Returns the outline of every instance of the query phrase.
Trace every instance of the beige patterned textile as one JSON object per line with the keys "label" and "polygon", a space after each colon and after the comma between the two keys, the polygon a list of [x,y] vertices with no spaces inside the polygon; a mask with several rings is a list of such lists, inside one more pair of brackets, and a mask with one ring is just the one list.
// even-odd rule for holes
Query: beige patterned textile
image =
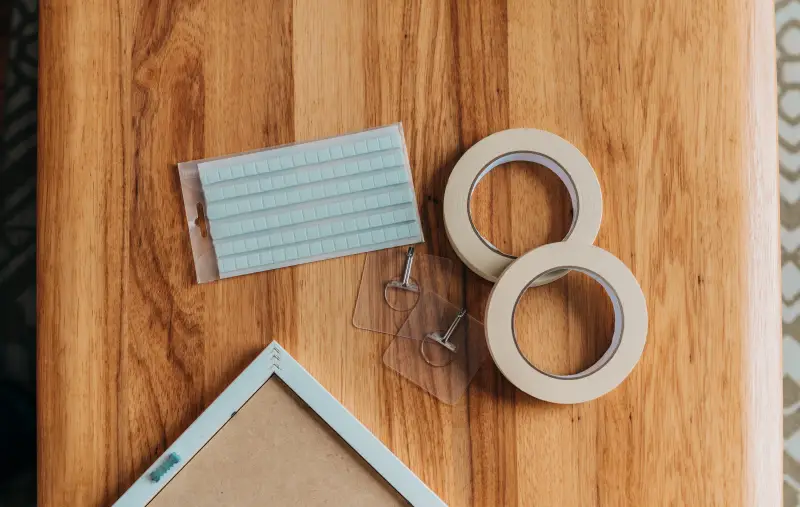
{"label": "beige patterned textile", "polygon": [[780,180],[783,305],[783,342],[784,362],[783,366],[784,454],[783,462],[784,474],[784,507],[800,507],[800,0],[783,0],[776,2],[776,26],[778,91]]}

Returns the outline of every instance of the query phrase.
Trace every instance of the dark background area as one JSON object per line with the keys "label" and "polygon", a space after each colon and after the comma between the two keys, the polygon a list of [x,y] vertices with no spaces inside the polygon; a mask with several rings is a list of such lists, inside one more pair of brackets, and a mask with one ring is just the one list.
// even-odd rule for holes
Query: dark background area
{"label": "dark background area", "polygon": [[36,143],[37,57],[38,21],[37,0],[0,0],[0,127],[0,507],[28,507],[36,504],[35,332],[35,272]]}

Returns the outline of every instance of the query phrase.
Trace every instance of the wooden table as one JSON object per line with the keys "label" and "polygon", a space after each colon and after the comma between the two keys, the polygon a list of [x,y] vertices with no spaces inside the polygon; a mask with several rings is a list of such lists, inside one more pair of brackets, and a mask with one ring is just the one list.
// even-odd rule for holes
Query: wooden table
{"label": "wooden table", "polygon": [[[451,506],[779,505],[781,481],[780,316],[773,3],[751,0],[643,2],[635,0],[443,2],[433,1],[103,1],[42,0],[40,66],[38,290],[39,496],[41,507],[111,504],[271,339],[276,339]],[[449,298],[481,319],[490,285],[462,267],[446,240],[441,222],[441,201],[448,174],[462,152],[487,134],[513,126],[552,130],[578,146],[593,163],[604,191],[604,219],[597,243],[629,265],[645,290],[650,312],[650,331],[643,359],[624,385],[596,402],[556,407],[517,392],[488,361],[457,406],[441,404],[381,365],[381,354],[392,338],[354,329],[350,321],[364,255],[196,285],[175,163],[403,121],[427,240],[422,250],[457,261]],[[580,369],[602,353],[613,316],[601,291],[580,274],[570,274],[566,280],[526,293],[517,321],[522,349],[538,365],[556,372]],[[515,166],[489,175],[474,204],[480,227],[504,248],[516,252],[559,238],[570,218],[563,189],[543,172]]]}

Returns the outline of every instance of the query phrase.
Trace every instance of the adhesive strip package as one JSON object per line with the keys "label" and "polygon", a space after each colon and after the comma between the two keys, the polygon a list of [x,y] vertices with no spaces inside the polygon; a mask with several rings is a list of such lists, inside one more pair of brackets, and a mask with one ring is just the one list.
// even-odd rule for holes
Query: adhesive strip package
{"label": "adhesive strip package", "polygon": [[271,148],[235,155],[178,164],[198,283],[337,257],[422,242],[422,235],[408,157],[401,124],[396,124],[360,132],[326,139]]}

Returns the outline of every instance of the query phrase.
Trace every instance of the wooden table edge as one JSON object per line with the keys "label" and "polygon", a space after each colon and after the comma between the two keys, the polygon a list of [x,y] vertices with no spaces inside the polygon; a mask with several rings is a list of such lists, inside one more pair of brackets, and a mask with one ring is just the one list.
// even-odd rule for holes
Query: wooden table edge
{"label": "wooden table edge", "polygon": [[[742,171],[749,194],[745,195],[743,211],[749,218],[746,277],[743,282],[750,299],[746,316],[748,337],[743,347],[744,385],[746,412],[743,438],[745,442],[745,463],[743,481],[747,505],[779,505],[781,500],[782,469],[781,324],[779,214],[778,179],[774,3],[769,2],[748,2],[750,10],[741,14],[749,17],[748,58],[751,72],[746,76],[751,102],[743,107],[748,108],[744,160],[750,160],[750,169]],[[75,48],[62,44],[53,44],[67,28],[61,19],[54,23],[46,3],[41,9],[39,104],[39,137],[37,203],[37,246],[53,244],[47,235],[58,231],[60,224],[76,218],[60,212],[57,184],[63,176],[60,172],[71,169],[64,163],[79,147],[64,147],[77,139],[56,130],[82,127],[75,124],[74,109],[63,88],[64,66],[49,64]],[[90,260],[74,261],[66,265],[54,266],[45,248],[37,248],[37,378],[47,380],[37,382],[37,440],[39,500],[42,506],[42,488],[47,487],[45,460],[54,459],[68,467],[68,456],[55,456],[62,444],[57,439],[65,435],[50,433],[43,394],[45,390],[65,389],[65,385],[50,378],[63,370],[65,356],[60,353],[66,343],[79,337],[62,335],[68,328],[77,328],[76,320],[90,318],[85,315],[66,315],[59,311],[59,301],[53,296],[65,289],[58,285],[71,277],[54,271],[61,267],[76,272],[79,264]],[[52,181],[57,187],[48,188],[47,181]],[[110,482],[117,481],[114,476],[105,478]]]}

